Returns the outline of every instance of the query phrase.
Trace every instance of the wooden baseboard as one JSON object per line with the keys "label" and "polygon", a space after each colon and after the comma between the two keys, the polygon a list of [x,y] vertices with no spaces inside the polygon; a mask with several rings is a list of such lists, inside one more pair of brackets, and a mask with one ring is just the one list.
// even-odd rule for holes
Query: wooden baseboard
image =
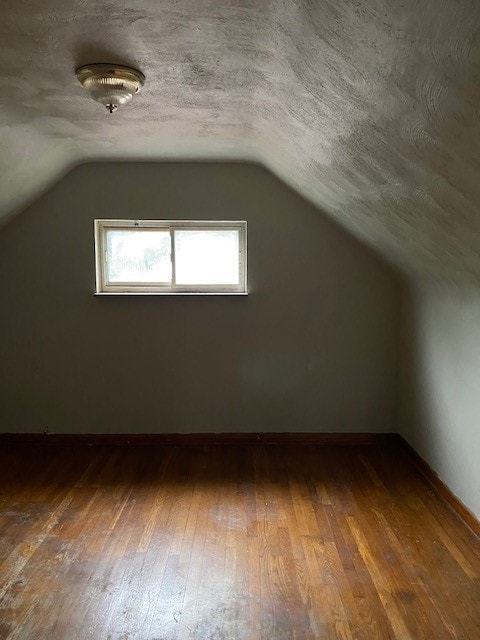
{"label": "wooden baseboard", "polygon": [[0,433],[0,443],[71,444],[104,445],[163,445],[186,446],[221,445],[319,445],[341,445],[345,446],[372,445],[383,445],[394,442],[398,439],[398,435],[393,433],[301,433],[283,432],[281,433],[185,433],[165,434],[161,433],[151,434],[70,434]]}
{"label": "wooden baseboard", "polygon": [[406,440],[400,435],[399,440],[404,447],[409,453],[415,466],[430,487],[443,501],[447,503],[450,507],[468,526],[479,538],[480,536],[480,521],[476,517],[450,489],[439,477],[435,471],[430,466]]}

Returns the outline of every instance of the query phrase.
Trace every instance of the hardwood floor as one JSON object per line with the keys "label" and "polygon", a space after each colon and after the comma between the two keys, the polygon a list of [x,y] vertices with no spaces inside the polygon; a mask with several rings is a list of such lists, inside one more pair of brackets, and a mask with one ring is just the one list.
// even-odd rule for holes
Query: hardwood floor
{"label": "hardwood floor", "polygon": [[416,471],[407,452],[400,445],[366,446],[112,446],[2,444],[0,453],[0,639],[111,640],[227,640],[399,639],[403,640],[480,639],[480,541],[430,489]]}

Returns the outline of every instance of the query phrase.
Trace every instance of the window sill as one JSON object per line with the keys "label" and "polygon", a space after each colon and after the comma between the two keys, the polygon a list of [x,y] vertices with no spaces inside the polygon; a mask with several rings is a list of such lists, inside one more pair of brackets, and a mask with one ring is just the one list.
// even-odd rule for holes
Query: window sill
{"label": "window sill", "polygon": [[94,295],[102,297],[105,296],[249,296],[248,292],[197,292],[190,291],[186,292],[95,292]]}

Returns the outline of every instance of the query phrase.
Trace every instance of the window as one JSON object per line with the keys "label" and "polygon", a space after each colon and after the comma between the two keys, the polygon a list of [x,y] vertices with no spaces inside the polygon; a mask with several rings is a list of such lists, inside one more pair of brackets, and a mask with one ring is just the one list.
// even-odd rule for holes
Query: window
{"label": "window", "polygon": [[246,237],[247,223],[243,221],[180,221],[154,220],[95,220],[96,282],[97,294],[120,293],[156,294],[197,293],[224,293],[243,294],[247,293],[246,266]]}

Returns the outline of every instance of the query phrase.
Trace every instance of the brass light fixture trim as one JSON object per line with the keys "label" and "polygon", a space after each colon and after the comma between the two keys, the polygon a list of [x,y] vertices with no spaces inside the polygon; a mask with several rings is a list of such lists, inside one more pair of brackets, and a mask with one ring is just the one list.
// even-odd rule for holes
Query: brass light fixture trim
{"label": "brass light fixture trim", "polygon": [[78,79],[82,85],[89,93],[92,98],[104,105],[111,114],[120,106],[127,104],[132,100],[133,96],[139,92],[145,81],[145,76],[138,70],[122,65],[107,63],[95,63],[81,66],[77,68],[75,72]]}

